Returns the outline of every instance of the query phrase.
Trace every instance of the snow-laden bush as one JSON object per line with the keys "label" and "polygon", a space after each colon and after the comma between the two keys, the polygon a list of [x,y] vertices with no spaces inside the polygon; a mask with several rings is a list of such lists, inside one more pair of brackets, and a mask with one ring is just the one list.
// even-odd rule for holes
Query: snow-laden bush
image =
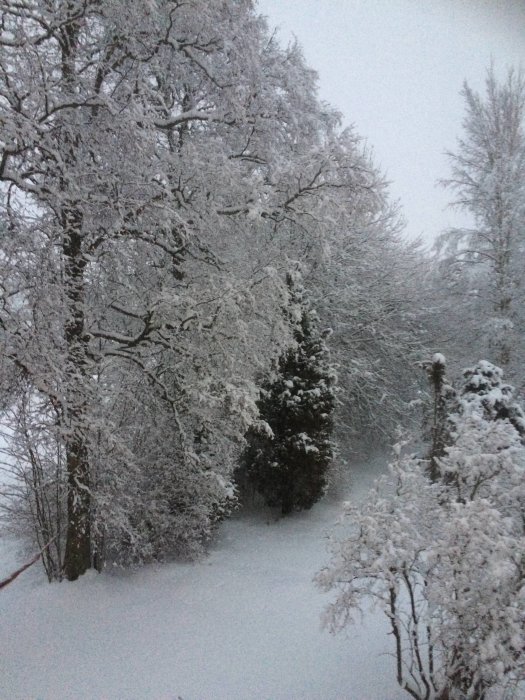
{"label": "snow-laden bush", "polygon": [[501,371],[484,361],[465,373],[465,384],[458,399],[451,444],[439,462],[441,479],[430,480],[419,458],[402,454],[406,443],[397,444],[389,478],[381,479],[361,506],[347,505],[344,521],[346,529],[342,536],[333,538],[331,564],[318,574],[317,580],[322,589],[338,591],[326,614],[327,625],[335,632],[354,620],[355,611],[368,601],[380,606],[389,619],[395,644],[398,684],[416,699],[482,700],[492,690],[525,678],[525,545],[524,528],[525,498],[525,453],[518,428],[522,411],[512,398],[512,389],[501,383]]}

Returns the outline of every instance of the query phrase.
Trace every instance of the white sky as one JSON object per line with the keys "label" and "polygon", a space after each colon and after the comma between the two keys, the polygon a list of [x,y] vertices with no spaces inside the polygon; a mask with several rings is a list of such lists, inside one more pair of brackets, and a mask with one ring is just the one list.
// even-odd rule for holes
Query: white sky
{"label": "white sky", "polygon": [[302,46],[308,64],[319,73],[320,96],[344,113],[344,124],[354,124],[359,134],[365,137],[373,148],[376,160],[391,182],[391,194],[402,203],[410,238],[421,234],[428,242],[446,227],[463,224],[466,219],[446,206],[452,196],[435,182],[450,175],[445,150],[455,150],[463,116],[463,100],[459,94],[464,78],[474,89],[483,91],[486,69],[493,58],[497,74],[503,75],[508,65],[525,68],[525,0],[258,0],[260,12],[268,17],[270,28],[278,26],[281,42],[287,44],[294,34]]}

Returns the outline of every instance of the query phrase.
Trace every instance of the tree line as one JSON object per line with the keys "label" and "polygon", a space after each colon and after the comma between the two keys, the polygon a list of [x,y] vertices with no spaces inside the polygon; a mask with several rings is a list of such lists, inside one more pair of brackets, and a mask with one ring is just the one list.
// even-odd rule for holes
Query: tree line
{"label": "tree line", "polygon": [[[390,417],[401,412],[407,392],[383,359],[416,354],[409,295],[401,282],[414,254],[400,239],[399,214],[389,201],[386,184],[358,135],[340,126],[340,115],[317,98],[315,74],[306,66],[298,45],[281,48],[250,0],[129,2],[90,0],[7,2],[0,9],[0,175],[2,203],[0,225],[2,433],[8,516],[12,525],[42,547],[52,540],[44,555],[48,577],[73,579],[109,560],[125,565],[173,554],[195,556],[237,501],[233,476],[245,444],[244,436],[261,411],[259,387],[283,359],[303,346],[294,290],[286,283],[290,275],[302,275],[306,295],[325,327],[334,327],[332,351],[350,423],[386,425],[377,407],[384,404]],[[390,257],[387,277],[380,257]]]}

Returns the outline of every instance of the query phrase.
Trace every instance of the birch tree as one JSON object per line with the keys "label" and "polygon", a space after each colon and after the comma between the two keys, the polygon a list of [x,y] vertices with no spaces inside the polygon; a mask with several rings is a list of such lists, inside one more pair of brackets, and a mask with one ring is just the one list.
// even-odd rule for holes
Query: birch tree
{"label": "birch tree", "polygon": [[459,301],[459,346],[467,328],[471,331],[472,339],[498,365],[509,371],[512,379],[521,383],[523,379],[519,366],[523,333],[523,258],[525,242],[525,139],[524,131],[525,85],[522,75],[512,69],[500,83],[492,66],[486,76],[485,95],[480,95],[465,83],[462,93],[466,108],[462,136],[455,151],[449,154],[451,165],[451,178],[444,183],[455,196],[454,204],[470,214],[473,221],[472,228],[449,231],[443,235],[440,244],[445,253],[441,269],[449,290]]}

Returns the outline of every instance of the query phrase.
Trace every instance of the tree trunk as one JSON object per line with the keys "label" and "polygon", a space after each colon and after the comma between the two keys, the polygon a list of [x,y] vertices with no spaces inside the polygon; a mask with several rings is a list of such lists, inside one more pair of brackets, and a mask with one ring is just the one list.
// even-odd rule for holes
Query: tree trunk
{"label": "tree trunk", "polygon": [[281,506],[281,513],[283,516],[288,515],[293,511],[294,507],[293,490],[293,486],[290,485],[283,490]]}
{"label": "tree trunk", "polygon": [[75,580],[91,566],[91,533],[90,522],[91,512],[90,471],[85,433],[86,429],[88,379],[86,369],[87,352],[85,332],[84,291],[84,273],[86,262],[82,254],[81,213],[72,207],[65,212],[63,218],[64,236],[63,253],[65,262],[64,275],[68,313],[65,325],[66,356],[66,404],[63,417],[64,436],[68,482],[67,515],[67,528],[64,569],[67,580]]}
{"label": "tree trunk", "polygon": [[68,521],[64,566],[64,572],[67,579],[72,581],[77,579],[91,567],[91,542],[90,511],[91,501],[89,487],[89,466],[86,448],[81,439],[74,439],[66,444],[66,460],[68,476],[68,497],[67,501]]}
{"label": "tree trunk", "polygon": [[[77,153],[81,140],[81,132],[72,134],[66,129],[60,136],[64,162],[66,169],[61,174],[60,189],[65,196],[65,203],[61,211],[60,220],[63,233],[62,253],[64,262],[63,277],[67,308],[64,330],[66,344],[65,391],[65,405],[62,412],[62,422],[68,484],[67,509],[67,528],[64,564],[64,574],[69,581],[75,580],[91,566],[91,496],[90,469],[86,437],[87,431],[87,411],[89,378],[87,371],[87,338],[85,332],[85,301],[84,278],[86,263],[82,248],[83,230],[83,217],[78,202],[66,196],[70,189],[70,180],[77,168]],[[78,48],[79,19],[74,17],[78,11],[75,3],[69,0],[66,5],[69,18],[60,32],[62,53],[61,72],[66,96],[76,94],[75,54]]]}

